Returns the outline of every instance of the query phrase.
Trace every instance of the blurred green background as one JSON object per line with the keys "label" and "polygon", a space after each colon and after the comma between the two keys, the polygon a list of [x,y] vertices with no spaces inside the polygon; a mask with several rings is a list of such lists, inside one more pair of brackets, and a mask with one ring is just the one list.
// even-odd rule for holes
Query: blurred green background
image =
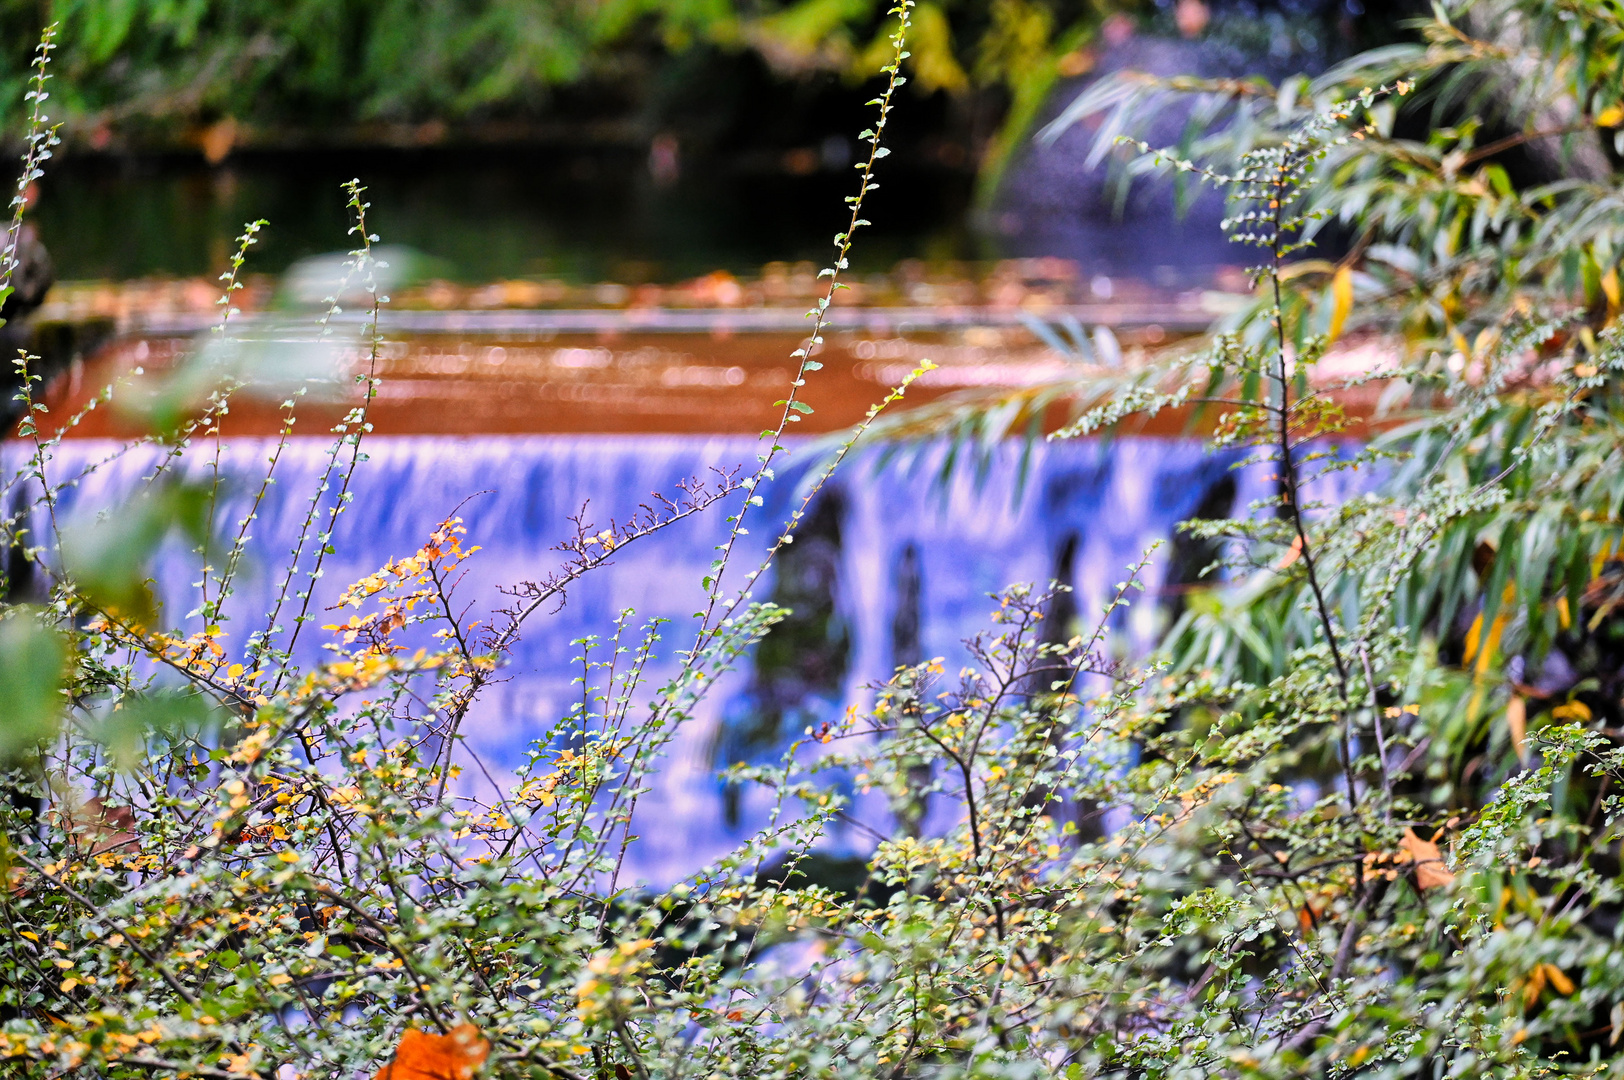
{"label": "blurred green background", "polygon": [[[832,231],[888,27],[876,0],[73,0],[0,0],[0,93],[6,132],[17,135],[28,55],[43,22],[60,23],[50,111],[64,126],[64,149],[35,216],[64,279],[217,272],[242,221],[262,215],[272,220],[256,265],[273,271],[303,255],[333,248],[344,221],[336,184],[358,174],[372,185],[380,230],[444,260],[448,276],[471,279],[540,273],[572,278],[671,279],[715,268],[750,270],[771,259],[820,257]],[[1168,61],[1231,71],[1315,69],[1402,32],[1401,19],[1420,0],[923,0],[909,42],[911,90],[893,128],[889,186],[875,201],[876,236],[857,255],[868,266],[888,266],[900,258],[972,258],[1002,255],[993,222],[1001,188],[1038,122],[1070,85],[1090,78],[1128,36],[1194,48]]]}

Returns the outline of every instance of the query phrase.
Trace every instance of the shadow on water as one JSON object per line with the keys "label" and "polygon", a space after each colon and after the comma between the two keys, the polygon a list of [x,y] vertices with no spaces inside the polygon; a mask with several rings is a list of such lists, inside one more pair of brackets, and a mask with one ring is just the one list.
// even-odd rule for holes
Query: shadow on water
{"label": "shadow on water", "polygon": [[[1215,538],[1196,536],[1181,529],[1171,538],[1163,601],[1171,620],[1176,620],[1186,609],[1188,592],[1211,585],[1219,578],[1218,565],[1223,553],[1223,543]],[[1216,520],[1229,517],[1233,511],[1237,489],[1234,476],[1227,474],[1214,481],[1204,492],[1199,503],[1187,517],[1191,520]]]}
{"label": "shadow on water", "polygon": [[[715,754],[716,765],[777,758],[784,747],[805,729],[835,720],[845,693],[851,658],[851,634],[839,603],[843,557],[841,523],[845,503],[837,487],[823,493],[798,531],[795,542],[783,550],[776,562],[771,601],[789,612],[755,650],[750,686],[725,712]],[[724,817],[730,827],[739,825],[740,807],[738,785],[724,784]]]}
{"label": "shadow on water", "polygon": [[[575,281],[671,281],[719,269],[752,273],[768,261],[827,258],[830,237],[842,225],[849,168],[817,170],[804,175],[722,166],[707,172],[696,164],[670,183],[657,182],[647,148],[492,148],[241,154],[214,168],[192,157],[69,158],[56,167],[33,215],[64,280],[206,275],[223,271],[244,222],[261,217],[270,222],[252,256],[250,271],[279,273],[297,260],[341,246],[349,224],[339,184],[356,176],[368,185],[372,225],[385,240],[429,254],[443,278],[476,282],[538,274]],[[969,181],[955,174],[902,168],[874,195],[876,225],[857,256],[859,264],[886,267],[907,257],[960,258],[976,253],[965,226]]]}

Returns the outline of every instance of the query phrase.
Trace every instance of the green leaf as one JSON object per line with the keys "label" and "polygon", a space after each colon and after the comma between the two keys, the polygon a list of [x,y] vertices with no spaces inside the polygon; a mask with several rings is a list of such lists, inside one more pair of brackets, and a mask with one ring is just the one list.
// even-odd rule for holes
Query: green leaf
{"label": "green leaf", "polygon": [[62,550],[65,569],[85,598],[101,610],[117,612],[140,622],[149,622],[155,612],[154,599],[146,579],[146,567],[172,529],[178,528],[195,542],[204,535],[208,491],[174,483],[153,493],[138,495],[113,512],[90,521],[74,523],[64,530]]}
{"label": "green leaf", "polygon": [[35,746],[55,736],[62,703],[61,691],[67,656],[67,647],[60,634],[48,626],[28,608],[12,608],[12,616],[0,624],[0,686],[4,686],[4,694],[0,696],[0,762],[9,763],[17,760]]}
{"label": "green leaf", "polygon": [[195,733],[217,725],[223,715],[208,698],[198,692],[160,692],[152,694],[132,695],[123,699],[116,710],[106,715],[91,731],[92,736],[106,747],[116,768],[125,772],[134,771],[147,757],[147,739],[149,735],[172,736]]}

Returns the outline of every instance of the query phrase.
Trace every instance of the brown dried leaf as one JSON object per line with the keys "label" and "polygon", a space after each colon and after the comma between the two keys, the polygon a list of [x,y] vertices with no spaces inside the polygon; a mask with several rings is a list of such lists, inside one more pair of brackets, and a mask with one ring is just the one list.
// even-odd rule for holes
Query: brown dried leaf
{"label": "brown dried leaf", "polygon": [[120,850],[134,850],[138,845],[138,838],[134,832],[135,820],[133,811],[127,806],[107,807],[99,796],[78,803],[71,795],[60,800],[56,811],[57,823],[82,853],[93,855]]}
{"label": "brown dried leaf", "polygon": [[1415,864],[1417,884],[1421,890],[1449,886],[1454,882],[1454,876],[1444,863],[1440,850],[1435,842],[1423,840],[1412,829],[1407,828],[1400,842],[1402,855],[1407,855],[1409,860]]}
{"label": "brown dried leaf", "polygon": [[469,1080],[484,1063],[491,1051],[491,1044],[482,1037],[477,1026],[465,1023],[454,1028],[446,1035],[437,1035],[410,1028],[403,1033],[393,1061],[383,1067],[376,1075],[375,1080]]}

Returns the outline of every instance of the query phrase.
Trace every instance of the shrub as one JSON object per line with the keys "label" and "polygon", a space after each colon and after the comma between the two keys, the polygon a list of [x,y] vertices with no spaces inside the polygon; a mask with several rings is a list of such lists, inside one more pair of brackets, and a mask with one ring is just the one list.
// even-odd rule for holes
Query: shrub
{"label": "shrub", "polygon": [[[417,553],[352,586],[332,661],[299,670],[287,638],[266,635],[236,667],[210,631],[155,633],[140,585],[140,557],[173,523],[199,520],[186,488],[159,488],[118,534],[56,532],[28,550],[52,582],[48,598],[7,607],[0,642],[8,679],[31,679],[34,724],[11,741],[2,1045],[26,1075],[362,1075],[391,1062],[384,1076],[1109,1076],[1586,1073],[1610,1070],[1624,1024],[1617,854],[1619,510],[1616,385],[1624,360],[1610,310],[1553,287],[1533,303],[1486,303],[1495,331],[1461,343],[1458,364],[1429,352],[1347,377],[1315,370],[1354,309],[1346,268],[1293,269],[1326,169],[1381,158],[1383,112],[1411,89],[1397,83],[1292,107],[1224,170],[1170,153],[1160,160],[1234,190],[1233,231],[1262,250],[1258,317],[1203,346],[1070,394],[1088,403],[1061,436],[1087,434],[1146,411],[1201,405],[1216,419],[1215,444],[1246,447],[1279,475],[1279,497],[1236,517],[1190,527],[1223,547],[1230,583],[1191,598],[1164,651],[1140,668],[1105,659],[1106,628],[1145,570],[1133,568],[1096,625],[1077,637],[1045,625],[1054,590],[1009,589],[960,673],[932,661],[903,669],[843,724],[806,733],[776,766],[734,770],[779,799],[772,825],[724,860],[661,892],[624,889],[616,874],[645,776],[709,683],[769,631],[782,612],[723,585],[739,574],[724,547],[679,675],[639,708],[643,664],[659,637],[621,625],[587,656],[587,702],[558,723],[568,748],[538,748],[500,802],[468,809],[450,801],[447,745],[526,618],[614,547],[726,499],[737,536],[801,403],[792,395],[754,473],[690,495],[618,533],[576,536],[559,576],[522,591],[505,624],[470,637],[450,582],[471,551],[452,518]],[[874,833],[867,881],[844,892],[812,881],[819,831],[851,809],[841,781],[890,800],[894,829]],[[1405,389],[1420,408],[1405,424],[1332,452],[1347,430],[1338,397],[1375,383]],[[1378,479],[1338,507],[1312,502],[1316,477],[1345,469]],[[892,98],[888,94],[831,276],[837,286]],[[290,594],[300,602],[332,531],[315,519]],[[338,433],[336,476],[358,464],[364,409]],[[365,278],[371,241],[358,185],[355,272]],[[433,650],[404,647],[428,630],[440,635]],[[35,479],[51,445],[36,433]],[[24,805],[50,788],[49,813]]]}

